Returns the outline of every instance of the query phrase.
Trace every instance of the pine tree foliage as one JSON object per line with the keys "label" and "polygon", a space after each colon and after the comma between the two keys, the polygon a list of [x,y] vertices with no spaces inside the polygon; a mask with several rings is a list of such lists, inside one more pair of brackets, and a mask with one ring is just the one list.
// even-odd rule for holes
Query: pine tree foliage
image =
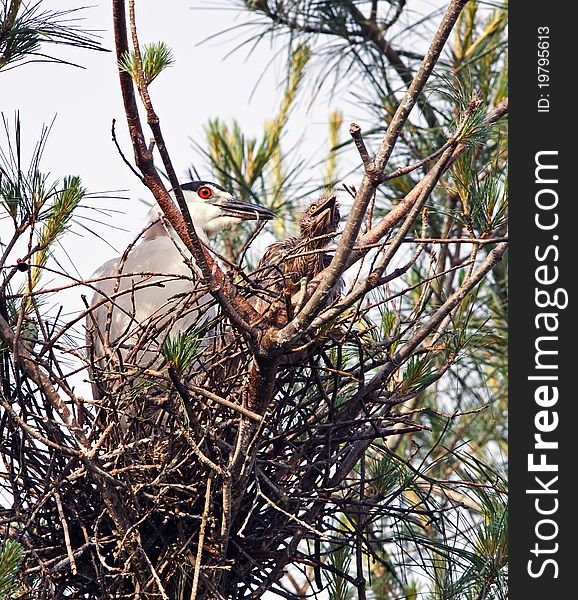
{"label": "pine tree foliage", "polygon": [[23,561],[23,548],[18,542],[11,540],[7,540],[0,545],[0,597],[6,600],[17,597],[18,587],[17,577]]}
{"label": "pine tree foliage", "polygon": [[20,0],[3,0],[0,9],[0,70],[19,66],[27,62],[42,61],[48,61],[72,64],[62,59],[46,53],[46,44],[73,46],[93,50],[104,50],[95,34],[82,28],[80,23],[81,19],[80,15],[85,8],[77,8],[65,10],[44,10],[41,1],[27,2]]}
{"label": "pine tree foliage", "polygon": [[[149,85],[163,71],[174,63],[171,49],[163,42],[157,42],[149,44],[145,44],[142,51],[142,69],[146,85]],[[120,69],[130,74],[132,78],[136,81],[138,80],[138,60],[135,51],[123,55],[119,65]]]}

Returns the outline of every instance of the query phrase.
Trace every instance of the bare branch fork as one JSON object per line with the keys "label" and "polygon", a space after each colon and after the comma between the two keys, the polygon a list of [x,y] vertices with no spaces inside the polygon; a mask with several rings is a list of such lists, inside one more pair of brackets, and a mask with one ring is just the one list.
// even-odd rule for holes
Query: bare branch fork
{"label": "bare branch fork", "polygon": [[[155,168],[152,155],[146,143],[139,117],[132,77],[129,73],[119,70],[119,78],[130,135],[133,145],[136,165],[142,173],[146,185],[151,191],[168,220],[193,256],[201,271],[204,280],[225,314],[236,327],[249,334],[252,345],[257,344],[258,332],[250,323],[257,321],[260,316],[246,300],[235,293],[234,287],[205,248],[194,230],[186,204],[167,151],[160,127],[160,121],[154,110],[146,88],[134,16],[134,0],[129,0],[130,25],[137,68],[137,88],[146,111],[147,119],[182,213],[177,208],[172,201]],[[276,370],[276,360],[264,360],[256,357],[249,371],[249,379],[242,392],[243,404],[248,410],[260,412],[265,410],[273,393]],[[228,511],[233,514],[237,510],[247,485],[247,476],[239,477],[255,428],[254,423],[247,423],[241,419],[234,453],[226,470],[235,477],[235,498],[236,506]],[[129,52],[125,4],[124,0],[113,0],[113,16],[117,62]],[[141,565],[138,579],[143,585],[148,579],[143,577],[144,569]],[[223,538],[227,537],[229,532],[225,531]],[[253,455],[255,451],[251,451],[249,461]]]}
{"label": "bare branch fork", "polygon": [[319,311],[326,296],[337,283],[350,264],[350,258],[371,199],[381,181],[382,175],[405,123],[431,75],[443,48],[458,17],[469,0],[452,0],[444,16],[429,48],[405,95],[394,114],[374,160],[370,161],[368,152],[361,138],[361,134],[356,127],[352,127],[352,134],[364,165],[365,172],[343,231],[339,245],[317,288],[296,318],[278,332],[271,332],[263,341],[264,349],[269,352],[278,352],[283,350],[302,334],[305,329],[310,326]]}

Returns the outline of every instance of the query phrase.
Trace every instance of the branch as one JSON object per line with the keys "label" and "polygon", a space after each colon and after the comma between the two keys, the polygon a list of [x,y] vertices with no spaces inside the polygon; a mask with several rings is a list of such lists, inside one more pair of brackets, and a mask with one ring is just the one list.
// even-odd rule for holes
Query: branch
{"label": "branch", "polygon": [[330,264],[327,268],[317,288],[296,318],[278,332],[269,332],[261,342],[265,352],[280,352],[297,338],[311,323],[323,305],[327,296],[340,279],[346,269],[352,264],[350,258],[370,201],[380,182],[385,167],[390,157],[394,147],[411,111],[415,105],[431,74],[453,27],[458,17],[468,0],[452,0],[435,35],[428,51],[404,97],[398,107],[391,121],[374,161],[366,169],[343,232],[338,248]]}
{"label": "branch", "polygon": [[347,412],[351,413],[351,407],[357,405],[371,395],[377,392],[391,375],[411,356],[414,351],[443,320],[446,316],[450,314],[474,288],[493,268],[502,258],[508,247],[508,242],[503,242],[490,251],[485,259],[481,264],[446,301],[412,336],[389,361],[363,388],[353,395],[348,403]]}
{"label": "branch", "polygon": [[[189,217],[189,222],[183,217],[188,211],[177,181],[173,187],[182,212],[175,206],[154,165],[152,154],[147,146],[139,116],[132,78],[128,72],[119,69],[119,79],[129,131],[134,151],[136,165],[143,175],[145,184],[149,188],[166,217],[194,258],[201,271],[204,281],[209,284],[209,289],[233,324],[248,333],[254,341],[258,332],[249,324],[258,320],[259,315],[245,299],[237,295],[235,289],[205,248],[195,232]],[[124,0],[113,0],[113,20],[117,61],[129,51]],[[176,180],[166,149],[160,128],[159,120],[154,111],[143,84],[138,87],[147,109],[147,117],[167,171]],[[139,64],[139,78],[142,83],[142,64],[137,60]],[[138,53],[138,39],[134,51]]]}
{"label": "branch", "polygon": [[131,171],[142,183],[146,185],[146,184],[141,174],[136,171],[136,170],[130,162],[125,156],[121,148],[116,136],[115,126],[116,124],[116,119],[112,119],[111,132],[112,140],[120,156],[123,161]]}
{"label": "branch", "polygon": [[[128,536],[126,549],[129,556],[139,556],[140,542],[126,514],[125,502],[121,499],[115,487],[121,484],[100,467],[98,460],[88,452],[90,442],[68,407],[55,388],[47,375],[40,368],[33,357],[16,337],[11,328],[4,318],[0,315],[0,336],[9,347],[13,348],[14,354],[18,356],[18,364],[25,374],[38,386],[71,434],[78,447],[78,454],[85,466],[91,473],[100,489],[103,499],[108,511],[116,526],[123,536]],[[146,571],[141,562],[137,559],[135,567],[141,582],[145,582],[147,578]]]}
{"label": "branch", "polygon": [[201,565],[206,529],[210,514],[212,476],[209,476],[206,487],[205,502],[201,522],[194,566],[194,571],[191,594],[190,598],[196,598],[200,572],[201,572]]}
{"label": "branch", "polygon": [[9,403],[5,398],[3,393],[0,390],[0,405],[15,423],[21,429],[32,438],[47,446],[56,450],[64,455],[78,457],[79,453],[73,449],[60,445],[40,434],[17,414]]}
{"label": "branch", "polygon": [[[137,73],[136,85],[147,115],[147,122],[153,134],[155,142],[162,160],[170,183],[192,242],[200,252],[201,261],[199,265],[203,273],[209,271],[202,245],[195,230],[188,206],[186,202],[167,150],[160,126],[160,121],[155,111],[151,101],[146,80],[143,71],[142,60],[136,27],[134,0],[129,0],[129,10],[130,26]],[[152,157],[152,146],[148,145],[147,150]]]}
{"label": "branch", "polygon": [[190,390],[234,411],[247,417],[257,422],[261,422],[264,418],[262,416],[251,411],[244,407],[223,398],[203,388],[193,385],[189,385]]}
{"label": "branch", "polygon": [[370,170],[372,167],[372,162],[361,133],[361,128],[355,123],[351,123],[349,130],[349,132],[355,144],[361,158],[364,166],[366,170]]}
{"label": "branch", "polygon": [[[466,296],[502,258],[507,248],[507,244],[503,243],[491,251],[485,260],[472,275],[465,280],[459,290],[455,292],[396,354],[391,361],[365,387],[352,397],[345,407],[347,412],[336,416],[334,422],[343,423],[353,418],[368,395],[375,393],[387,379],[411,354],[429,334]],[[375,435],[359,435],[359,431],[352,434],[349,438],[355,440],[346,456],[342,459],[329,480],[324,483],[324,489],[329,490],[337,489],[338,487],[354,468],[375,439]],[[276,565],[269,574],[269,580],[275,581],[282,576],[285,565],[293,559],[294,554],[301,540],[306,533],[306,529],[300,528],[287,544],[285,549],[279,557]],[[301,518],[305,522],[312,523],[322,508],[322,503],[315,503]],[[264,583],[251,598],[259,598],[259,592],[264,590]],[[361,428],[362,433],[368,426],[364,424]]]}
{"label": "branch", "polygon": [[[347,264],[348,269],[371,249],[383,245],[380,241],[387,234],[403,219],[408,215],[428,184],[429,172],[410,192],[369,231],[358,238]],[[493,110],[489,112],[485,120],[486,125],[494,124],[507,114],[509,105],[508,98],[504,98]],[[468,144],[458,144],[455,148],[450,159],[445,166],[445,172],[467,150]],[[317,281],[324,276],[325,270],[313,280]],[[455,240],[457,242],[467,242],[467,237]],[[431,241],[428,239],[405,240],[408,241]],[[312,326],[316,326],[318,321],[313,321]],[[478,243],[478,240],[472,240],[472,243]],[[499,238],[493,241],[504,241]],[[492,243],[488,240],[484,243]],[[431,240],[434,244],[436,240]]]}

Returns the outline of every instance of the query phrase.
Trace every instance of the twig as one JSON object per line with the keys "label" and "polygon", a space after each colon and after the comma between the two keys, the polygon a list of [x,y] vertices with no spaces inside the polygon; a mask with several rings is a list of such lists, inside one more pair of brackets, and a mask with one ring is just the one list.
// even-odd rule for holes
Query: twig
{"label": "twig", "polygon": [[366,147],[361,131],[361,128],[355,122],[350,124],[349,132],[352,138],[358,151],[365,169],[369,171],[373,169],[373,162]]}
{"label": "twig", "polygon": [[453,309],[457,307],[466,296],[485,276],[502,258],[508,247],[508,243],[502,243],[492,250],[480,266],[473,272],[471,276],[465,279],[460,287],[418,330],[396,353],[390,360],[362,389],[352,396],[348,403],[349,407],[346,412],[349,414],[353,405],[357,404],[363,399],[376,392],[392,373],[396,371],[408,359],[412,353],[442,321]]}
{"label": "twig", "polygon": [[65,455],[76,457],[80,455],[78,451],[58,444],[42,435],[32,427],[25,422],[14,410],[6,400],[1,390],[0,391],[0,404],[13,421],[24,431],[34,439],[47,446]]}
{"label": "twig", "polygon": [[201,450],[195,441],[192,437],[188,429],[184,428],[183,427],[182,432],[185,438],[191,447],[191,448],[195,454],[199,459],[199,461],[207,466],[212,470],[219,475],[226,477],[227,476],[227,472],[215,463],[208,458]]}
{"label": "twig", "polygon": [[300,519],[293,514],[286,511],[280,507],[266,496],[261,490],[259,485],[257,492],[257,496],[261,497],[268,504],[277,511],[289,518],[292,521],[296,523],[300,526],[312,533],[316,536],[322,539],[327,540],[328,538],[326,534],[322,532],[317,530],[306,522]]}
{"label": "twig", "polygon": [[77,566],[75,560],[74,553],[71,544],[70,536],[66,517],[64,513],[61,498],[59,493],[56,489],[54,492],[54,496],[58,512],[60,516],[60,521],[62,525],[67,553],[69,561],[70,561],[71,571],[73,575],[77,575]]}
{"label": "twig", "polygon": [[[374,226],[374,228],[363,235],[356,241],[359,246],[366,247],[377,242],[384,236],[402,219],[407,215],[426,183],[422,180],[385,216]],[[505,116],[508,112],[508,98],[505,98],[489,112],[484,121],[485,125],[490,125],[496,122]],[[453,153],[451,159],[447,165],[447,169],[468,149],[468,144],[458,144]],[[349,267],[360,258],[362,251],[354,251],[350,257],[347,266]]]}
{"label": "twig", "polygon": [[0,336],[9,347],[18,348],[19,365],[29,378],[36,383],[46,396],[54,409],[59,415],[63,423],[72,434],[73,438],[79,446],[79,450],[88,448],[89,443],[82,429],[77,422],[69,408],[60,396],[47,375],[41,370],[33,356],[28,351],[16,338],[14,333],[4,318],[0,314]]}
{"label": "twig", "polygon": [[161,596],[162,600],[170,600],[170,599],[166,592],[159,576],[154,566],[151,562],[147,554],[139,543],[138,551],[140,556],[142,556],[144,560],[148,567],[153,579],[156,584],[158,592]]}
{"label": "twig", "polygon": [[205,502],[200,527],[196,558],[195,557],[194,571],[190,599],[192,600],[196,600],[203,550],[206,527],[208,522],[211,497],[212,475],[207,480],[205,496]]}
{"label": "twig", "polygon": [[[413,225],[434,188],[444,172],[453,153],[454,146],[450,145],[442,155],[434,167],[429,171],[420,188],[421,192],[408,213],[402,225],[375,266],[373,270],[356,289],[351,292],[340,302],[313,321],[317,327],[322,326],[364,297],[372,289],[382,284],[382,276],[390,262]],[[458,143],[454,138],[454,145]]]}
{"label": "twig", "polygon": [[261,422],[263,418],[262,416],[242,406],[225,399],[203,388],[193,385],[189,385],[188,389],[205,397],[219,404],[237,412],[257,422]]}
{"label": "twig", "polygon": [[143,183],[145,183],[143,176],[138,172],[128,160],[125,156],[118,142],[116,135],[115,127],[116,123],[116,119],[112,118],[111,132],[112,140],[114,143],[121,158],[135,176]]}
{"label": "twig", "polygon": [[365,526],[365,515],[366,511],[363,505],[365,497],[366,469],[365,468],[365,452],[361,457],[360,462],[359,491],[360,505],[357,512],[355,551],[356,565],[356,583],[358,600],[366,600],[366,596],[365,589],[366,583],[363,571],[363,530]]}
{"label": "twig", "polygon": [[[391,230],[395,225],[409,214],[417,201],[421,198],[424,191],[431,183],[431,179],[427,176],[419,182],[405,198],[401,201],[372,229],[358,239],[347,262],[347,267],[351,266],[372,248],[379,247],[384,243],[379,240]],[[504,98],[487,116],[484,122],[489,125],[501,119],[508,111],[508,99]],[[312,329],[318,327],[336,316],[336,305],[314,319],[311,324]],[[464,144],[458,144],[448,161],[445,162],[445,170],[459,158],[468,147]],[[326,273],[325,269],[313,281],[321,281]],[[468,243],[468,238],[460,238],[457,243]],[[477,239],[470,243],[483,243]],[[494,238],[494,242],[503,240],[500,238]],[[419,239],[407,241],[429,241]],[[452,238],[448,238],[448,243],[453,242]],[[493,243],[488,238],[487,243]],[[350,300],[354,297],[349,295]],[[366,284],[372,282],[367,280]],[[436,242],[435,238],[432,243]]]}
{"label": "twig", "polygon": [[407,174],[430,162],[435,158],[441,154],[452,144],[452,140],[448,140],[446,143],[428,156],[410,165],[404,167],[400,167],[382,176],[380,181],[383,183],[390,180]]}

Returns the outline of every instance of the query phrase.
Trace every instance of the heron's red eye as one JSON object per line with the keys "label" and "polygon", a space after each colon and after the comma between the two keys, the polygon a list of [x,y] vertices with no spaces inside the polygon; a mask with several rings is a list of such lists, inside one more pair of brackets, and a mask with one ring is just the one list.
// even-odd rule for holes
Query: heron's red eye
{"label": "heron's red eye", "polygon": [[208,187],[206,186],[202,186],[204,187],[199,188],[198,192],[197,192],[200,198],[205,199],[209,199],[212,195],[212,190]]}

